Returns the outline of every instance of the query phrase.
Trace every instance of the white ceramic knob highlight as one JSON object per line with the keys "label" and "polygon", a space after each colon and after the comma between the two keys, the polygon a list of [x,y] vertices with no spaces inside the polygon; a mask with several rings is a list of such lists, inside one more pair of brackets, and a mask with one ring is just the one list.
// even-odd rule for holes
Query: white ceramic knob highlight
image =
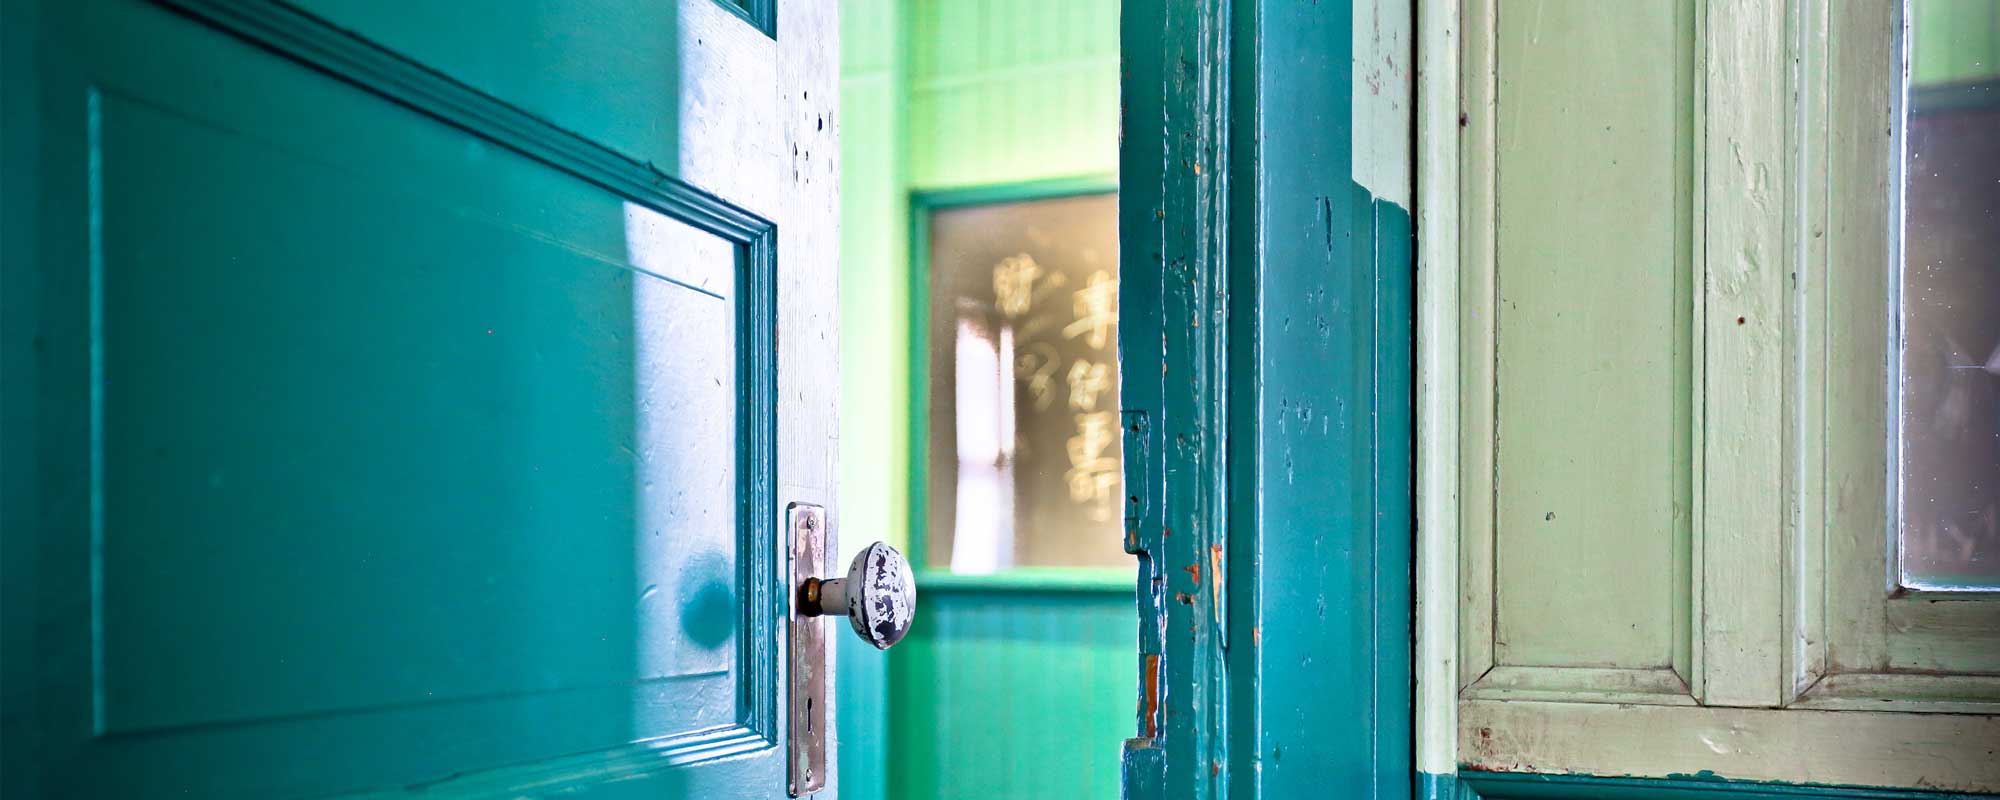
{"label": "white ceramic knob highlight", "polygon": [[826,580],[809,579],[801,589],[801,614],[808,616],[845,613],[857,635],[878,649],[885,650],[906,636],[913,619],[916,600],[914,577],[906,559],[894,548],[879,541],[863,549],[853,560],[845,578]]}

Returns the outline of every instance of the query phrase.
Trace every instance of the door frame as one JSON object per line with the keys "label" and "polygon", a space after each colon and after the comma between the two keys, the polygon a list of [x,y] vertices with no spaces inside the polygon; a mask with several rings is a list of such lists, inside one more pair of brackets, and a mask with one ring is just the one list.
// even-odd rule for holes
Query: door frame
{"label": "door frame", "polygon": [[1414,246],[1407,169],[1411,159],[1408,0],[1367,0],[1311,5],[1266,1],[1170,0],[1126,5],[1121,23],[1124,64],[1120,227],[1128,547],[1139,559],[1140,694],[1136,735],[1125,744],[1123,781],[1127,797],[1408,797],[1413,793],[1411,639]]}

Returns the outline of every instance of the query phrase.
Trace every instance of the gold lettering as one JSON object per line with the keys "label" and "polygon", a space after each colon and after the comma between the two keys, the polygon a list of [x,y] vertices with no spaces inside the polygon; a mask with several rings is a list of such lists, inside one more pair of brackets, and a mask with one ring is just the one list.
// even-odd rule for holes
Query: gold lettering
{"label": "gold lettering", "polygon": [[1072,500],[1090,506],[1090,515],[1095,521],[1111,520],[1115,502],[1115,491],[1120,477],[1118,459],[1106,452],[1115,443],[1118,430],[1117,413],[1110,411],[1095,411],[1074,415],[1078,433],[1067,440],[1066,447],[1071,467],[1065,474]]}
{"label": "gold lettering", "polygon": [[1088,345],[1094,348],[1104,348],[1110,340],[1110,334],[1118,322],[1117,299],[1118,281],[1103,270],[1097,270],[1090,275],[1084,288],[1074,292],[1073,308],[1077,318],[1063,329],[1063,334],[1070,339],[1085,334]]}
{"label": "gold lettering", "polygon": [[1026,253],[1006,258],[993,268],[993,286],[997,304],[1002,314],[1008,317],[1020,317],[1031,309],[1034,282],[1041,273],[1041,267]]}
{"label": "gold lettering", "polygon": [[1081,411],[1091,411],[1097,408],[1099,396],[1111,388],[1111,372],[1108,364],[1079,359],[1073,363],[1067,374],[1070,408]]}

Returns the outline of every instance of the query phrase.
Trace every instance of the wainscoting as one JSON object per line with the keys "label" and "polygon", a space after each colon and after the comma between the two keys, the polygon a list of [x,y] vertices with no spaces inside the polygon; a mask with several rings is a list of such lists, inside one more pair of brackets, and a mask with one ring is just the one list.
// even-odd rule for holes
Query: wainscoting
{"label": "wainscoting", "polygon": [[890,796],[896,798],[1116,798],[1118,793],[1120,743],[1132,734],[1136,693],[1136,616],[1132,583],[1111,578],[1071,581],[945,576],[919,583],[921,610],[907,639],[890,652]]}

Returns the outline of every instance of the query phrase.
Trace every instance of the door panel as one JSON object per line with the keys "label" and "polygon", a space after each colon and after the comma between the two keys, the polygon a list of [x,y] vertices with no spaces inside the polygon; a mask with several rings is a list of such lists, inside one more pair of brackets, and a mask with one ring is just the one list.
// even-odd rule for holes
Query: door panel
{"label": "door panel", "polygon": [[[735,362],[731,242],[661,219],[691,240],[685,267],[658,275],[637,271],[650,253],[609,254],[626,227],[620,200],[516,155],[462,150],[459,136],[389,107],[361,106],[349,118],[376,131],[414,123],[437,136],[397,136],[409,158],[369,158],[337,143],[255,142],[236,125],[171,116],[109,92],[98,97],[102,409],[102,705],[108,731],[129,731],[659,680],[732,685],[738,582],[734,407]],[[473,170],[526,187],[558,213],[532,220],[463,192],[481,184]],[[435,177],[407,194],[370,177],[383,168]],[[695,715],[708,724],[732,722],[728,707]],[[675,503],[633,488],[670,486]],[[293,97],[328,108],[303,86]]]}
{"label": "door panel", "polygon": [[1456,587],[1456,614],[1427,615],[1424,636],[1458,635],[1458,681],[1424,690],[1426,767],[1652,777],[1698,774],[1734,780],[1988,791],[2000,785],[2000,675],[1993,674],[2000,605],[1981,595],[1911,592],[1895,584],[1894,300],[1900,118],[1905,2],[1681,2],[1607,14],[1605,4],[1474,0],[1460,17],[1463,97],[1444,96],[1461,182],[1433,184],[1456,203],[1429,205],[1463,215],[1432,227],[1459,235],[1438,244],[1453,287],[1419,310],[1453,326],[1426,348],[1426,360],[1452,355],[1458,411],[1432,415],[1426,452],[1456,471],[1430,487],[1440,506],[1421,569]]}
{"label": "door panel", "polygon": [[[47,25],[40,131],[41,353],[30,374],[9,369],[9,401],[31,386],[44,413],[36,479],[43,522],[35,536],[38,780],[48,796],[287,796],[424,787],[471,793],[783,797],[784,544],[776,536],[780,501],[831,505],[832,315],[789,312],[785,349],[776,341],[781,282],[790,307],[832,286],[832,263],[805,246],[779,261],[778,230],[807,244],[832,236],[832,162],[779,186],[785,142],[832,148],[832,130],[778,120],[779,100],[831,85],[831,40],[804,35],[788,92],[774,41],[713,3],[651,4],[617,15],[580,8],[456,19],[462,43],[413,12],[393,43],[450,63],[419,63],[285,5],[199,2],[179,9],[108,0],[39,9]],[[720,137],[709,122],[746,134],[733,173],[696,168],[710,186],[676,180],[647,162]],[[762,49],[695,56],[676,37],[692,15]],[[543,46],[482,89],[447,73],[496,65],[450,55]],[[750,98],[716,114],[677,115],[683,82]],[[590,62],[589,81],[531,68],[535,58]],[[721,81],[703,65],[751,62],[754,86]],[[801,12],[795,30],[808,35],[826,20]]]}

